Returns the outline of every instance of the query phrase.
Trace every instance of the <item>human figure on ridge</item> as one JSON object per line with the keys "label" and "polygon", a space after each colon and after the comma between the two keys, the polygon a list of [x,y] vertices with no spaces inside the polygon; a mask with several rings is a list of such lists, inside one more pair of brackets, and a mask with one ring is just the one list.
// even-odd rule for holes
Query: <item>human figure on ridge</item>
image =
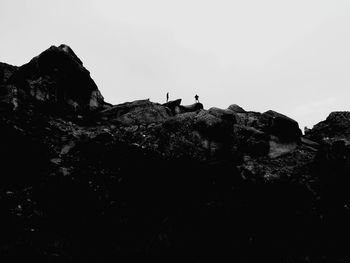
{"label": "human figure on ridge", "polygon": [[196,94],[194,98],[195,98],[196,103],[199,103],[199,96]]}
{"label": "human figure on ridge", "polygon": [[167,92],[166,97],[166,102],[170,101],[169,100],[169,92]]}

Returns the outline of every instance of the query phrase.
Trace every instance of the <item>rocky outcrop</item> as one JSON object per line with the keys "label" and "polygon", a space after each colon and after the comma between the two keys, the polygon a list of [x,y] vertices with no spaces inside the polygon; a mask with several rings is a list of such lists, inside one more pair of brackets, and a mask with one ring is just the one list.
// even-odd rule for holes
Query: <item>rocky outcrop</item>
{"label": "rocky outcrop", "polygon": [[181,111],[179,109],[179,108],[181,105],[181,103],[182,99],[178,99],[176,100],[170,101],[163,104],[163,106],[164,106],[170,109],[174,116],[177,112]]}
{"label": "rocky outcrop", "polygon": [[[314,165],[314,172],[319,181],[322,202],[328,207],[333,206],[342,206],[347,208],[350,201],[350,196],[348,193],[348,189],[350,185],[349,175],[350,173],[350,112],[332,112],[325,121],[323,121],[315,125],[307,134],[306,139],[312,141],[317,144],[313,147],[318,149]],[[336,216],[334,214],[338,210],[332,211],[332,216]]]}
{"label": "rocky outcrop", "polygon": [[7,81],[7,96],[10,97],[14,108],[23,107],[27,106],[28,102],[44,104],[49,107],[59,106],[61,108],[67,108],[76,112],[82,112],[88,110],[97,109],[103,107],[104,103],[103,98],[98,89],[95,83],[91,78],[88,70],[84,68],[83,63],[69,47],[65,45],[60,45],[59,47],[53,46],[34,58],[28,63],[20,67],[16,71]]}
{"label": "rocky outcrop", "polygon": [[226,110],[214,107],[213,107],[208,110],[209,114],[210,114],[217,117],[230,122],[233,124],[237,123],[236,122],[236,118],[235,114],[231,111],[230,110]]}
{"label": "rocky outcrop", "polygon": [[229,106],[228,109],[228,110],[232,111],[236,113],[244,113],[246,112],[243,108],[236,104],[233,104]]}
{"label": "rocky outcrop", "polygon": [[300,141],[302,133],[297,122],[294,120],[282,114],[270,110],[264,113],[250,112],[242,112],[236,113],[237,124],[245,126],[253,127],[257,129],[272,135],[277,136],[280,140],[285,141]]}
{"label": "rocky outcrop", "polygon": [[2,165],[0,180],[0,262],[19,261],[72,262],[133,262],[142,261],[171,262],[320,262],[349,262],[347,237],[350,233],[349,220],[349,147],[347,143],[348,113],[333,113],[324,121],[314,127],[306,137],[302,136],[296,121],[274,111],[262,113],[247,111],[234,104],[227,109],[213,108],[207,110],[199,103],[184,107],[179,100],[162,104],[141,100],[115,105],[105,103],[98,89],[80,60],[69,47],[63,45],[50,48],[20,68],[0,63],[1,102],[0,107],[0,158]]}
{"label": "rocky outcrop", "polygon": [[294,120],[286,116],[271,110],[262,114],[262,117],[265,123],[266,127],[264,128],[265,130],[281,139],[283,141],[299,141],[302,134],[302,133],[297,122]]}
{"label": "rocky outcrop", "polygon": [[316,125],[310,130],[308,132],[306,136],[308,138],[318,142],[321,142],[325,140],[332,140],[330,141],[342,140],[346,141],[347,144],[350,143],[350,112],[332,112],[326,119],[326,120],[321,122]]}
{"label": "rocky outcrop", "polygon": [[99,115],[103,120],[111,122],[115,122],[120,123],[124,125],[136,125],[156,123],[164,121],[172,115],[170,111],[165,107],[159,104],[150,102],[149,100],[138,100],[140,101],[129,102],[118,105],[113,106],[107,109],[100,112]]}
{"label": "rocky outcrop", "polygon": [[180,105],[177,107],[175,109],[176,114],[186,113],[189,112],[193,112],[201,110],[204,108],[202,103],[193,103],[195,104],[187,105]]}

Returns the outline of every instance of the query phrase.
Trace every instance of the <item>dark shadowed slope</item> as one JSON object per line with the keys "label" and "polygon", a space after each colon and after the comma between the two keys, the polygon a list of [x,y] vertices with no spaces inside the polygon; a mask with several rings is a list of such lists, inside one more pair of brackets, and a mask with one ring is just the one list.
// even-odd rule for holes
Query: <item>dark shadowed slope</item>
{"label": "dark shadowed slope", "polygon": [[51,47],[20,68],[0,63],[0,156],[2,170],[0,178],[0,257],[2,262],[23,260],[52,262],[133,262],[137,261],[180,262],[349,262],[349,189],[350,159],[347,137],[349,127],[347,113],[334,113],[303,137],[296,121],[274,111],[262,113],[246,111],[234,103],[226,109],[212,108],[206,111],[201,104],[181,105],[181,99],[162,104],[143,100],[114,105],[105,103],[96,85],[80,60],[68,46]]}

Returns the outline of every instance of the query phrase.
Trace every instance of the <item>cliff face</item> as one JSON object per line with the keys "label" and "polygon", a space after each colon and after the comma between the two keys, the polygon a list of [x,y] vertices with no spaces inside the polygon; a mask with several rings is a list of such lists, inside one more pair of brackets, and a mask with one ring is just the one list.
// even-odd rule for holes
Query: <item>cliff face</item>
{"label": "cliff face", "polygon": [[230,260],[237,262],[253,262],[264,260],[271,262],[342,262],[349,260],[347,248],[349,209],[349,197],[347,193],[350,158],[346,138],[350,121],[348,113],[332,113],[326,121],[319,124],[304,137],[295,121],[275,111],[260,113],[247,111],[234,104],[225,109],[213,108],[204,111],[202,104],[183,106],[179,100],[161,104],[143,100],[116,105],[105,103],[96,85],[78,57],[67,45],[50,48],[20,68],[0,63],[0,157],[2,161],[2,172],[0,178],[0,214],[3,221],[0,227],[0,257],[6,260],[28,259],[63,262],[91,261],[102,262],[113,260],[127,262],[146,259],[163,262],[208,262]]}

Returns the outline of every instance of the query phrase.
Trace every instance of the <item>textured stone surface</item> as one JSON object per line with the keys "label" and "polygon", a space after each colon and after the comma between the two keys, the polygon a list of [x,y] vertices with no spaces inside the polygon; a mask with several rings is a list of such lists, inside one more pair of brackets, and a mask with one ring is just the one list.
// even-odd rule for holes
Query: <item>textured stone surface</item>
{"label": "textured stone surface", "polygon": [[64,107],[74,111],[83,111],[93,109],[98,109],[104,105],[103,98],[98,89],[94,81],[91,79],[89,71],[84,67],[82,62],[70,48],[64,44],[58,47],[52,46],[26,64],[17,69],[6,82],[11,85],[11,91],[9,95],[14,96],[20,107],[25,107],[31,100],[35,103],[41,103],[47,106],[57,105],[62,108]]}
{"label": "textured stone surface", "polygon": [[331,140],[331,141],[344,139],[347,143],[350,143],[350,112],[339,111],[337,112],[332,112],[326,119],[326,120],[321,122],[316,125],[307,133],[307,137],[315,141],[320,142],[327,140]]}

